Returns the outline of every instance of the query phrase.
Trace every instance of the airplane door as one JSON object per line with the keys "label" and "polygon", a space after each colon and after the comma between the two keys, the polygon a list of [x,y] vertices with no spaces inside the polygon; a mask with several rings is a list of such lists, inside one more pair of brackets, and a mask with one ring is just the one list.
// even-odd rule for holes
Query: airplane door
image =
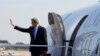
{"label": "airplane door", "polygon": [[[51,28],[51,32],[53,43],[54,46],[64,46],[64,41],[63,43],[64,35],[64,27],[62,19],[60,15],[53,13],[49,13],[48,16],[48,21]],[[64,51],[63,48],[59,47],[54,47],[53,51],[55,51],[53,56],[63,56],[64,52],[62,51]],[[55,52],[56,52],[56,53],[55,54]]]}

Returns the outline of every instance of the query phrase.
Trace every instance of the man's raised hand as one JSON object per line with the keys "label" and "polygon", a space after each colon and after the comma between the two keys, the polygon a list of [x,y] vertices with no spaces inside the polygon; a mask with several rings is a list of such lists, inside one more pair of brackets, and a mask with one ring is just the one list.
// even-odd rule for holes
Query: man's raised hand
{"label": "man's raised hand", "polygon": [[15,26],[10,18],[10,24],[14,27]]}

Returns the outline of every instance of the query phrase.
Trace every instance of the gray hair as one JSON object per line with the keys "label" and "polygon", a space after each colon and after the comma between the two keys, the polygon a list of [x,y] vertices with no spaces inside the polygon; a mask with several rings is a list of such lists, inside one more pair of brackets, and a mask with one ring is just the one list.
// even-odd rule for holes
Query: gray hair
{"label": "gray hair", "polygon": [[38,24],[39,22],[38,23],[38,18],[34,17],[35,18],[31,18],[31,22],[34,22]]}

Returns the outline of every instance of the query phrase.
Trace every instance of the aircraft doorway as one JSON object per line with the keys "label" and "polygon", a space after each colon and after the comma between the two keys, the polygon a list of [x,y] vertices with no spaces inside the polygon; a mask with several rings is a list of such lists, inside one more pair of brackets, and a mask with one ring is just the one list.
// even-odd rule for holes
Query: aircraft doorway
{"label": "aircraft doorway", "polygon": [[[51,28],[51,32],[53,43],[54,46],[65,46],[63,41],[65,37],[64,34],[65,34],[64,31],[64,27],[61,16],[57,14],[53,13],[49,13],[48,16],[48,21]],[[64,51],[63,53],[64,49],[60,47],[54,47],[54,51],[58,51],[56,52],[58,53],[53,56],[63,56],[64,55]]]}

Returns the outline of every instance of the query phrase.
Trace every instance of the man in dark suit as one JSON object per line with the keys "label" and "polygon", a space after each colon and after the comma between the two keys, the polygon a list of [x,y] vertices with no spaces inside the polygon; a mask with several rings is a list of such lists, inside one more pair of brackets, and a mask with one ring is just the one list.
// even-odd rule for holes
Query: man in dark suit
{"label": "man in dark suit", "polygon": [[[47,45],[47,34],[46,29],[38,24],[38,19],[36,18],[32,18],[31,20],[32,26],[31,26],[28,28],[27,29],[19,27],[20,26],[15,26],[12,22],[11,18],[10,21],[10,23],[14,28],[15,29],[20,31],[23,32],[29,33],[31,38],[30,45]],[[45,52],[47,52],[47,47],[36,47],[30,46],[29,51],[31,52],[31,56],[39,56],[43,54]]]}

